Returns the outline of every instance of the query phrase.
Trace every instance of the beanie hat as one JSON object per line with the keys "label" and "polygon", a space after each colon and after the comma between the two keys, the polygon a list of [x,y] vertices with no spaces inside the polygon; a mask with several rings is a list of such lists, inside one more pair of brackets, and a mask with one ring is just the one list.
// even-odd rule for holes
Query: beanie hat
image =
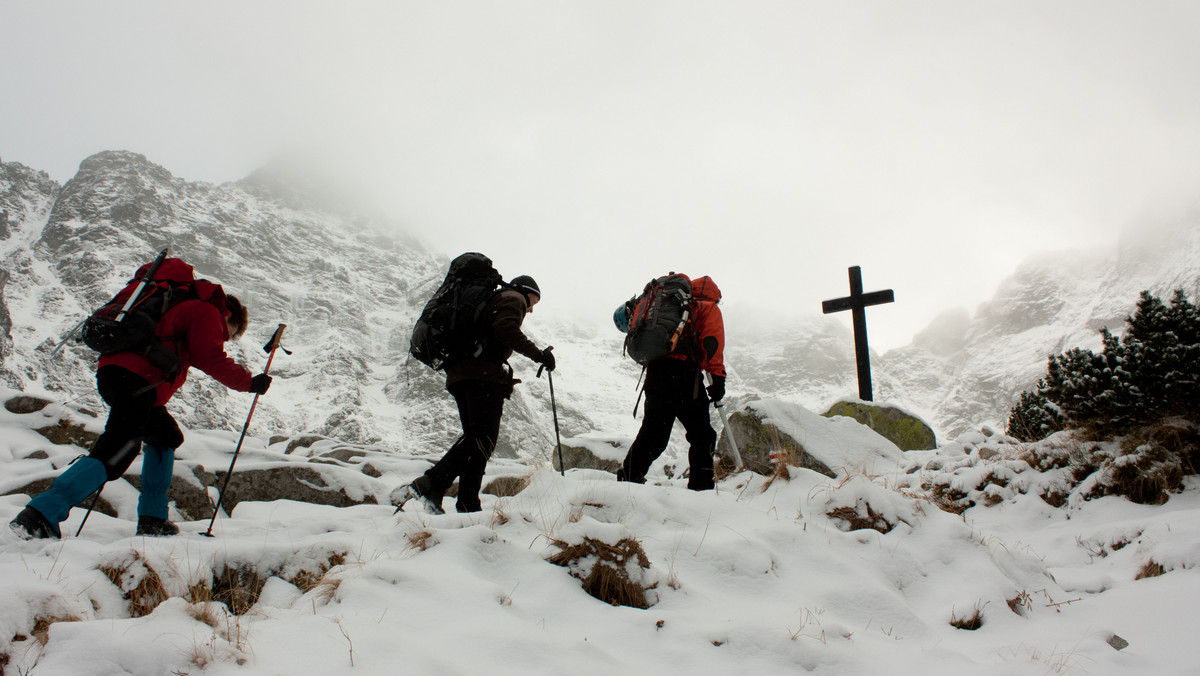
{"label": "beanie hat", "polygon": [[521,275],[512,279],[509,283],[512,288],[524,294],[532,294],[541,297],[540,289],[534,279],[527,275]]}

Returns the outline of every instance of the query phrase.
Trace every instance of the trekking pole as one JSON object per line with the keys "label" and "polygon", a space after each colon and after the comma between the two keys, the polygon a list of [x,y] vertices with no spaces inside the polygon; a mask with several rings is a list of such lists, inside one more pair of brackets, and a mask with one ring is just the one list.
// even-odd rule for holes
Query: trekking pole
{"label": "trekking pole", "polygon": [[[741,471],[745,469],[732,429],[729,425],[724,409],[723,404],[717,402],[713,402],[713,406],[717,410],[722,421],[723,427],[727,434],[731,447],[735,461],[737,466],[735,472]],[[705,378],[709,385],[713,384],[711,375],[706,373]]]}
{"label": "trekking pole", "polygon": [[94,497],[86,512],[84,517],[79,526],[75,535],[75,537],[79,537],[86,522],[93,510],[99,498],[104,485],[103,483],[94,493]]}
{"label": "trekking pole", "polygon": [[[228,471],[218,495],[218,499],[214,507],[214,511],[207,531],[199,534],[208,537],[213,537],[212,530],[214,524],[231,477],[252,417],[261,394],[256,394],[254,398],[240,436]],[[286,325],[281,323],[267,344],[263,348],[269,355],[268,359],[263,371],[264,374],[268,373],[276,351],[280,346],[281,337]],[[284,348],[285,353],[289,352]]]}
{"label": "trekking pole", "polygon": [[[150,265],[145,275],[141,277],[138,285],[128,299],[114,320],[120,322],[135,303],[144,288],[168,255],[169,247],[165,247]],[[53,359],[65,345],[79,330],[87,320],[89,316],[85,316],[75,327],[65,334],[51,353]]]}
{"label": "trekking pole", "polygon": [[[565,464],[563,458],[562,448],[557,415],[553,384],[552,371],[547,371],[547,375],[550,392],[552,408],[552,413],[556,437],[557,448],[560,465],[560,475],[565,477]],[[545,367],[543,364],[539,369],[536,377],[540,377]],[[553,346],[548,346],[546,350],[552,350]]]}

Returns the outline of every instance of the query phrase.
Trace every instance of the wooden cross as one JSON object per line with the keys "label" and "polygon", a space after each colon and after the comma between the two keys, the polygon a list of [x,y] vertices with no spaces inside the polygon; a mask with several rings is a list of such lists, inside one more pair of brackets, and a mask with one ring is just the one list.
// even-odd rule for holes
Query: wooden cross
{"label": "wooden cross", "polygon": [[822,306],[823,313],[828,314],[851,309],[852,313],[859,391],[859,398],[865,401],[873,401],[866,327],[865,308],[869,306],[894,302],[894,292],[890,289],[863,294],[861,267],[853,266],[848,269],[851,295],[847,297],[823,301]]}

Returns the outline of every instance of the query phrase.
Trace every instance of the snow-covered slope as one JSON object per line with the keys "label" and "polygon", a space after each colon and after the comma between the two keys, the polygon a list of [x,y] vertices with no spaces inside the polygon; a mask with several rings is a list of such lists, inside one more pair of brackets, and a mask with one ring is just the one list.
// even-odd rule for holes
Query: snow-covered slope
{"label": "snow-covered slope", "polygon": [[[104,491],[120,518],[93,513],[78,538],[83,509],[73,510],[62,541],[22,541],[0,527],[0,658],[13,673],[62,676],[197,674],[673,673],[1022,675],[1049,674],[1194,674],[1189,624],[1200,561],[1200,491],[1195,481],[1164,505],[1151,507],[1112,497],[1054,508],[1013,480],[993,507],[972,507],[960,516],[938,510],[922,487],[945,473],[956,481],[1022,467],[1026,486],[1038,484],[1013,448],[957,445],[905,455],[846,419],[827,420],[777,399],[761,406],[832,466],[861,467],[835,479],[794,467],[790,479],[735,474],[711,492],[693,493],[678,479],[631,486],[595,470],[548,471],[507,459],[493,460],[488,475],[528,479],[529,486],[511,498],[484,494],[482,513],[430,516],[414,501],[396,515],[388,504],[329,507],[285,500],[240,503],[203,538],[209,521],[184,522],[177,538],[133,537],[137,491],[120,479]],[[34,414],[0,413],[0,492],[46,476],[83,449],[50,444],[30,428],[54,423],[56,405]],[[645,553],[620,564],[645,592],[646,609],[610,605],[585,593],[580,582],[599,561],[594,555],[560,567],[547,559],[590,541],[618,548],[628,537]],[[399,486],[427,467],[424,458],[363,448],[380,477],[342,469],[345,488],[361,490],[364,481]],[[179,455],[212,468],[227,464],[235,432],[191,434]],[[251,438],[241,472],[277,458],[263,438]],[[28,500],[21,494],[0,497],[0,521],[8,522]],[[1166,574],[1136,580],[1151,561]]]}

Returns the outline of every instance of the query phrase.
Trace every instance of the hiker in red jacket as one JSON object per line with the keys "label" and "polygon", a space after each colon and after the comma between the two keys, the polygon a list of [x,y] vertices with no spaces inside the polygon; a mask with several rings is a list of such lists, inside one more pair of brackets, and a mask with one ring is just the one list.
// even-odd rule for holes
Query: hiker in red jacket
{"label": "hiker in red jacket", "polygon": [[[184,440],[181,429],[164,406],[186,380],[190,366],[198,368],[232,390],[264,394],[273,379],[266,374],[253,375],[225,353],[224,342],[238,339],[248,327],[248,312],[235,296],[227,296],[221,286],[205,280],[194,280],[192,267],[178,258],[166,258],[154,275],[154,280],[172,282],[190,288],[189,296],[166,311],[157,327],[155,336],[180,360],[177,374],[170,378],[142,354],[124,352],[100,357],[96,377],[99,394],[111,409],[104,429],[87,456],[79,457],[53,483],[49,489],[33,498],[9,525],[22,538],[60,538],[59,524],[67,518],[69,510],[106,483],[122,476],[141,449],[143,454],[141,495],[138,504],[137,535],[177,535],[179,528],[167,520],[167,491],[172,478],[174,451]],[[148,265],[138,271],[139,278],[145,274]]]}
{"label": "hiker in red jacket", "polygon": [[[712,279],[706,276],[691,280],[692,318],[689,323],[692,335],[680,340],[681,349],[650,362],[646,367],[644,391],[645,399],[642,424],[617,475],[617,480],[644,483],[651,464],[663,453],[669,441],[674,422],[677,418],[684,426],[689,447],[689,468],[688,489],[707,490],[714,488],[713,455],[717,436],[710,423],[709,402],[717,403],[724,397],[726,375],[723,360],[725,338],[722,313],[717,305],[721,298],[720,290]],[[627,332],[630,307],[628,303],[613,316],[618,328]],[[702,382],[702,372],[710,373],[713,383],[705,389]]]}

